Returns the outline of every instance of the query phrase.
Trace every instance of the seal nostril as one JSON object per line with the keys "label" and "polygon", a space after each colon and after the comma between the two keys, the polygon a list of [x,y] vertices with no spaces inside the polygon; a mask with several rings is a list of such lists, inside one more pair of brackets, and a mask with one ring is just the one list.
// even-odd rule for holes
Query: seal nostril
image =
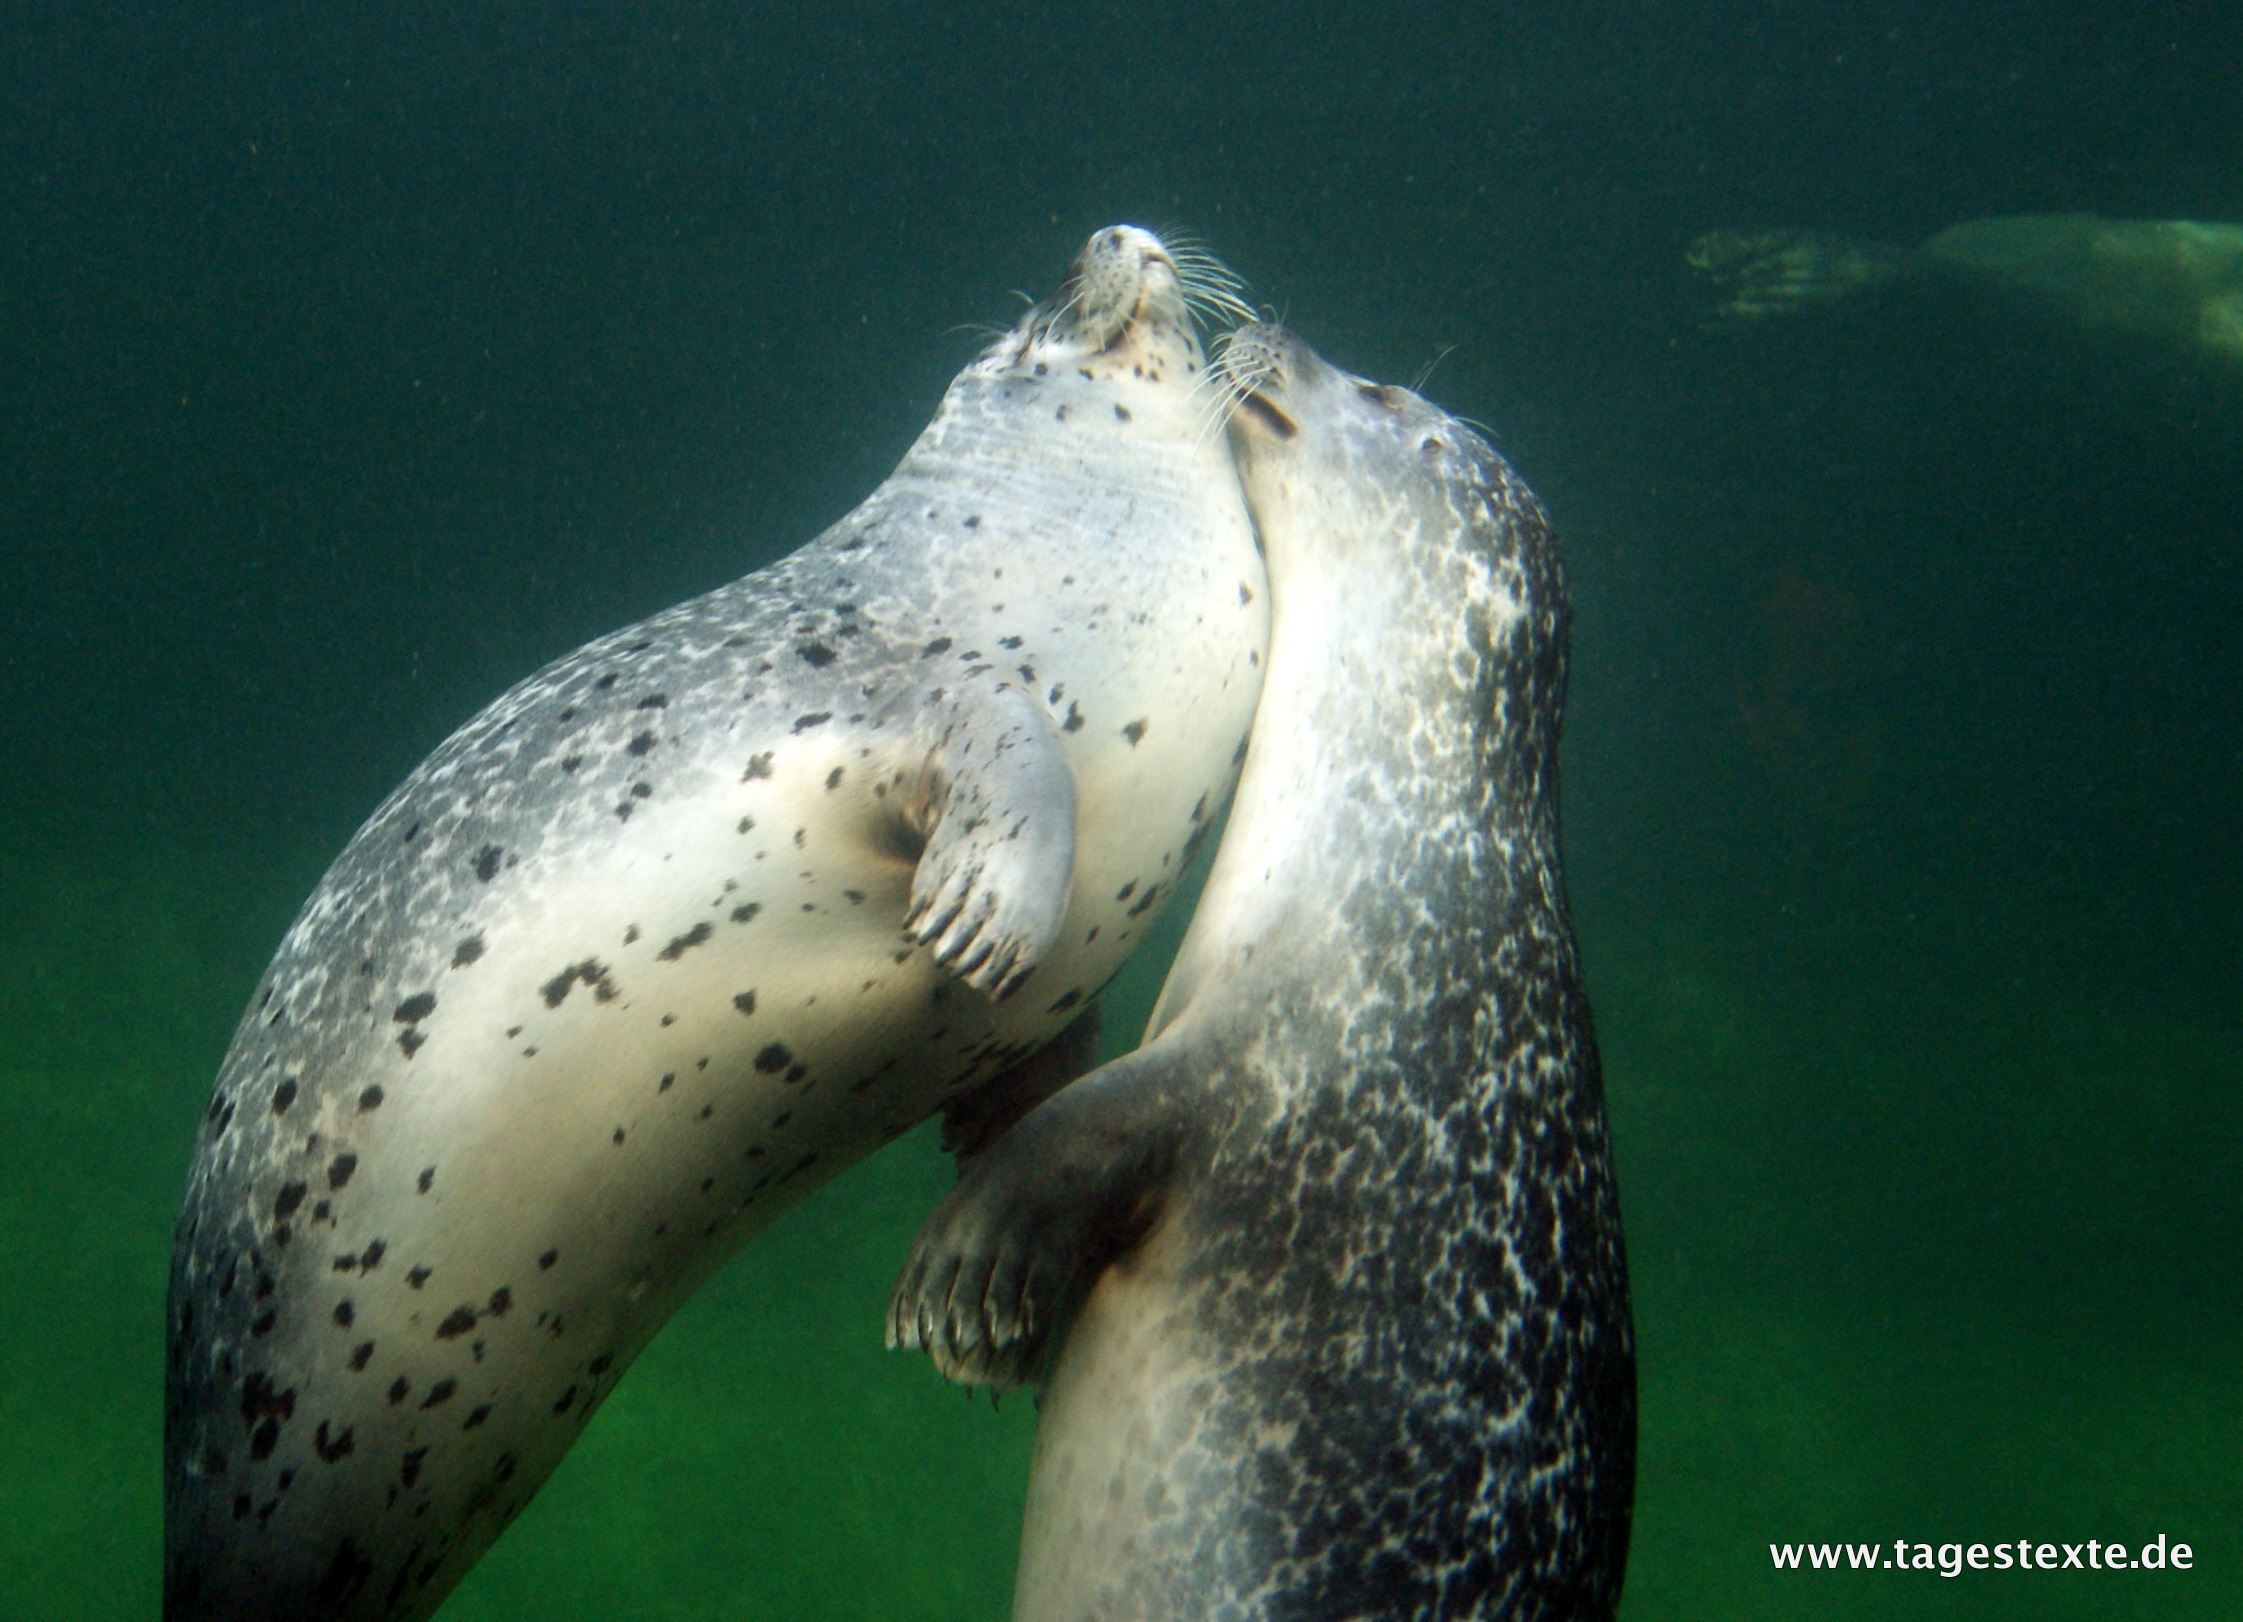
{"label": "seal nostril", "polygon": [[1298,428],[1291,418],[1259,393],[1247,393],[1241,397],[1241,407],[1260,421],[1281,440],[1289,440],[1297,434]]}

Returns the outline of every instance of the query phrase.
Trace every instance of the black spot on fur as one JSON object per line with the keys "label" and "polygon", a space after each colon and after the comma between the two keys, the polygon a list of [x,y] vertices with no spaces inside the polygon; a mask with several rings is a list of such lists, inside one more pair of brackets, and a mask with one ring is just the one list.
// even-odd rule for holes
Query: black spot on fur
{"label": "black spot on fur", "polygon": [[605,1352],[592,1359],[588,1366],[588,1372],[594,1377],[598,1377],[604,1374],[613,1363],[613,1352]]}
{"label": "black spot on fur", "polygon": [[372,1084],[363,1089],[358,1097],[358,1110],[362,1113],[372,1111],[380,1106],[385,1096],[384,1091],[379,1084]]}
{"label": "black spot on fur", "polygon": [[653,693],[641,699],[635,707],[641,710],[660,710],[666,708],[668,700],[666,695],[661,693]]}
{"label": "black spot on fur", "polygon": [[[340,1542],[313,1596],[315,1614],[338,1614],[364,1590],[373,1573],[373,1560],[347,1536]],[[333,1457],[338,1458],[351,1450],[348,1431],[337,1442],[339,1450]]]}
{"label": "black spot on fur", "polygon": [[323,1420],[318,1427],[314,1439],[314,1447],[319,1457],[331,1464],[350,1454],[354,1449],[354,1427],[345,1427],[330,1440],[329,1422]]}
{"label": "black spot on fur", "polygon": [[295,1388],[276,1389],[268,1373],[257,1372],[245,1376],[239,1410],[245,1425],[253,1426],[261,1419],[292,1420],[295,1408]]}
{"label": "black spot on fur", "polygon": [[434,1337],[440,1340],[454,1339],[473,1329],[478,1319],[477,1311],[471,1305],[463,1304],[454,1309],[437,1327]]}
{"label": "black spot on fur", "polygon": [[813,712],[796,717],[792,727],[792,732],[799,734],[831,719],[831,712]]}
{"label": "black spot on fur", "polygon": [[554,1403],[551,1411],[557,1415],[566,1413],[573,1404],[578,1388],[572,1383]]}
{"label": "black spot on fur", "polygon": [[436,1170],[435,1166],[431,1165],[420,1172],[417,1179],[417,1188],[420,1193],[425,1194],[430,1190]]}
{"label": "black spot on fur", "polygon": [[386,1252],[386,1240],[376,1239],[368,1244],[360,1258],[360,1270],[370,1272],[379,1266]]}
{"label": "black spot on fur", "polygon": [[275,1197],[274,1206],[274,1216],[276,1220],[284,1220],[291,1216],[301,1205],[307,1193],[307,1185],[300,1181],[284,1184]]}
{"label": "black spot on fur", "polygon": [[799,646],[796,650],[799,657],[813,668],[823,668],[833,663],[837,656],[833,650],[821,643],[811,643]]}
{"label": "black spot on fur", "polygon": [[487,1305],[487,1312],[493,1316],[502,1316],[510,1309],[512,1302],[510,1287],[502,1286],[492,1292]]}
{"label": "black spot on fur", "polygon": [[376,1344],[370,1340],[356,1346],[348,1365],[353,1372],[363,1371],[370,1361]]}
{"label": "black spot on fur", "polygon": [[755,1013],[757,1004],[756,993],[752,988],[736,994],[732,1000],[736,1010],[744,1016],[751,1016]]}
{"label": "black spot on fur", "polygon": [[587,959],[580,963],[567,967],[540,988],[543,999],[549,1008],[558,1007],[578,980],[592,987],[596,1000],[603,1002],[612,1001],[619,994],[607,967],[595,959]]}
{"label": "black spot on fur", "polygon": [[425,1045],[427,1038],[417,1027],[409,1027],[398,1035],[398,1045],[406,1058],[411,1059],[421,1046]]}
{"label": "black spot on fur", "polygon": [[760,1073],[773,1074],[785,1069],[792,1061],[791,1051],[781,1043],[773,1042],[761,1049],[754,1057],[753,1068]]}
{"label": "black spot on fur", "polygon": [[1133,747],[1138,744],[1146,733],[1148,725],[1145,719],[1138,719],[1124,726],[1122,730],[1123,735]]}
{"label": "black spot on fur", "polygon": [[[401,1484],[409,1489],[417,1483],[421,1465],[429,1450],[426,1446],[409,1450],[403,1455],[400,1474]],[[437,1398],[428,1403],[423,1403],[424,1408],[443,1399]],[[447,1397],[451,1392],[445,1391]]]}
{"label": "black spot on fur", "polygon": [[635,734],[627,746],[627,752],[635,757],[642,757],[651,752],[658,742],[657,734],[649,729]]}
{"label": "black spot on fur", "polygon": [[[772,761],[773,757],[772,752],[762,752],[751,757],[743,773],[742,782],[771,778],[773,774]],[[744,826],[741,831],[747,831]]]}
{"label": "black spot on fur", "polygon": [[714,932],[713,926],[705,921],[695,925],[691,930],[672,939],[657,955],[660,961],[677,961],[685,952],[706,942]]}
{"label": "black spot on fur", "polygon": [[479,850],[474,860],[474,871],[479,881],[488,882],[495,878],[500,868],[503,852],[499,846],[487,845]]}
{"label": "black spot on fur", "polygon": [[748,902],[740,905],[731,910],[730,919],[736,923],[744,923],[750,921],[762,911],[760,903]]}
{"label": "black spot on fur", "polygon": [[558,1259],[558,1249],[550,1249],[540,1255],[537,1264],[540,1270],[549,1270],[555,1265]]}
{"label": "black spot on fur", "polygon": [[353,1303],[346,1299],[339,1302],[333,1312],[333,1321],[337,1327],[347,1328],[352,1326],[355,1317]]}
{"label": "black spot on fur", "polygon": [[272,1101],[272,1110],[275,1115],[285,1114],[294,1101],[298,1093],[298,1083],[296,1078],[288,1077],[275,1090]]}
{"label": "black spot on fur", "polygon": [[482,957],[486,949],[483,935],[479,932],[462,939],[457,943],[451,961],[451,966],[455,969],[471,965]]}
{"label": "black spot on fur", "polygon": [[825,788],[829,792],[837,788],[844,776],[844,768],[837,766],[830,771],[825,781]]}
{"label": "black spot on fur", "polygon": [[462,1431],[478,1427],[487,1420],[492,1410],[491,1405],[483,1404],[472,1410],[462,1425]]}
{"label": "black spot on fur", "polygon": [[948,651],[953,645],[951,638],[941,637],[928,642],[923,648],[922,657],[932,657]]}
{"label": "black spot on fur", "polygon": [[1070,700],[1067,715],[1061,725],[1061,731],[1071,733],[1078,731],[1085,725],[1085,721],[1076,702]]}
{"label": "black spot on fur", "polygon": [[1083,993],[1081,987],[1076,987],[1069,990],[1048,1006],[1047,1012],[1062,1012],[1075,1006],[1081,1001]]}
{"label": "black spot on fur", "polygon": [[425,1265],[417,1265],[408,1271],[406,1276],[408,1284],[416,1290],[421,1288],[432,1274],[432,1269]]}
{"label": "black spot on fur", "polygon": [[337,1155],[328,1167],[327,1180],[330,1190],[339,1190],[347,1185],[355,1171],[358,1161],[355,1153],[345,1152]]}
{"label": "black spot on fur", "polygon": [[407,1377],[400,1375],[394,1379],[387,1391],[388,1402],[392,1405],[400,1404],[411,1391],[411,1382]]}

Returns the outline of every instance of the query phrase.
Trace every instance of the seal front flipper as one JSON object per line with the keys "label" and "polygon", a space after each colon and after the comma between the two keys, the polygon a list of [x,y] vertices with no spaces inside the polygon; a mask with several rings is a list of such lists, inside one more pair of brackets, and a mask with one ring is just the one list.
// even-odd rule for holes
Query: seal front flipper
{"label": "seal front flipper", "polygon": [[1181,1043],[1154,1043],[1094,1071],[1040,1105],[971,1161],[957,1186],[921,1227],[890,1301],[887,1345],[924,1348],[946,1379],[1009,1388],[1036,1379],[1069,1316],[1104,1268],[1131,1248],[1156,1222],[1195,1115],[1184,1095],[1192,1079]]}
{"label": "seal front flipper", "polygon": [[931,948],[936,962],[993,999],[1002,1000],[1027,979],[1054,941],[1069,898],[1075,843],[1076,795],[1073,775],[1054,724],[1033,699],[1007,684],[987,689],[937,690],[926,697],[917,725],[927,736],[927,755],[907,817],[925,835],[903,927],[921,944]]}

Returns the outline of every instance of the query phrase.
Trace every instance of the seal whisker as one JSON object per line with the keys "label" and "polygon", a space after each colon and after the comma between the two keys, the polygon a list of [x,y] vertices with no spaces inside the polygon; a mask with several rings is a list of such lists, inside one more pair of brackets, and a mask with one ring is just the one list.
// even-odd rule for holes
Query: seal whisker
{"label": "seal whisker", "polygon": [[1211,367],[1204,377],[1205,390],[1202,398],[1194,403],[1200,417],[1195,443],[1205,444],[1226,431],[1230,422],[1244,402],[1246,391],[1235,380]]}
{"label": "seal whisker", "polygon": [[1187,306],[1202,323],[1211,327],[1254,320],[1254,309],[1244,296],[1249,285],[1193,233],[1163,231],[1160,235]]}
{"label": "seal whisker", "polygon": [[1418,373],[1409,386],[1411,393],[1421,393],[1426,383],[1441,363],[1457,349],[1458,345],[1451,343],[1441,347],[1431,360]]}

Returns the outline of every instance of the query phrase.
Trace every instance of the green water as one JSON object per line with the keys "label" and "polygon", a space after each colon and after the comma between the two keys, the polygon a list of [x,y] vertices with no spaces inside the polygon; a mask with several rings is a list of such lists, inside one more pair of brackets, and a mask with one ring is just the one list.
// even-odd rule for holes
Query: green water
{"label": "green water", "polygon": [[[1333,359],[1426,392],[1481,420],[1559,515],[1579,606],[1567,762],[1568,863],[1605,1053],[1637,1297],[1644,1431],[1628,1617],[2225,1617],[2243,1613],[2243,655],[2243,381],[1965,288],[1920,285],[1753,331],[1706,331],[1681,255],[1700,230],[1803,227],[1908,245],[1962,219],[2043,210],[2243,222],[2243,22],[2230,6],[1649,5],[1610,6],[835,6],[183,7],[26,4],[0,34],[0,1460],[0,1616],[32,1621],[155,1614],[163,1267],[193,1124],[238,1010],[293,908],[379,796],[468,713],[544,659],[797,545],[878,481],[1016,288],[1048,291],[1082,234],[1115,218],[1194,228]],[[918,1138],[847,1175],[745,1254],[667,1329],[446,1617],[966,1619],[1003,1616],[1034,1412],[971,1402],[877,1342],[889,1273],[948,1170]],[[1776,1572],[1770,1542],[2141,1542],[2159,1533],[2195,1549],[2189,1572]],[[1141,1020],[1159,965],[1143,961],[1113,999],[1118,1038]]]}

